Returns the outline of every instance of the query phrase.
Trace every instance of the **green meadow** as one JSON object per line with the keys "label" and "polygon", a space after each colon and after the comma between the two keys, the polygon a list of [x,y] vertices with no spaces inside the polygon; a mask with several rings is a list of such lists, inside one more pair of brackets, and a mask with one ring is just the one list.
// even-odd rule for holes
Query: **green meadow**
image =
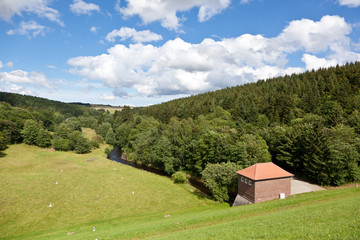
{"label": "green meadow", "polygon": [[[160,239],[329,239],[358,239],[360,235],[360,188],[351,188],[323,191],[292,196],[284,200],[276,200],[253,205],[230,208],[228,204],[219,204],[209,199],[190,186],[175,184],[168,178],[143,171],[108,160],[104,154],[105,144],[88,154],[77,154],[70,152],[49,151],[36,147],[23,144],[9,146],[0,157],[0,239],[137,239],[141,238]],[[92,132],[85,129],[85,135],[90,137]]]}
{"label": "green meadow", "polygon": [[165,215],[201,207],[215,206],[216,203],[203,197],[189,186],[178,185],[173,183],[169,178],[156,175],[108,160],[104,153],[105,144],[91,153],[81,155],[70,152],[46,151],[40,148],[23,144],[8,146],[10,147],[4,151],[0,160],[0,238],[33,239],[33,233],[42,232],[55,232],[59,229],[67,229],[84,224],[92,227],[97,222],[104,222],[112,219],[143,218]]}

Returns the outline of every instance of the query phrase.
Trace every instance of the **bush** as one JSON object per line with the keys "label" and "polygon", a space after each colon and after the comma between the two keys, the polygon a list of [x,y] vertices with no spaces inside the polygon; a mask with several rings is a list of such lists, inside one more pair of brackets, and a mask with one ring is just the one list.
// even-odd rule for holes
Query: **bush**
{"label": "bush", "polygon": [[241,169],[234,163],[230,162],[224,163],[218,164],[220,163],[212,164],[207,164],[203,172],[202,173],[202,177],[205,181],[205,185],[208,187],[212,194],[215,199],[220,202],[227,201],[229,200],[228,191],[235,191],[237,184],[237,175],[236,171]]}
{"label": "bush", "polygon": [[104,138],[102,136],[98,135],[95,136],[94,137],[93,135],[92,140],[98,142],[100,144],[104,143]]}
{"label": "bush", "polygon": [[171,178],[174,182],[175,183],[180,183],[182,184],[188,182],[188,180],[185,173],[180,171],[177,171],[179,172],[174,172],[176,173],[172,174]]}
{"label": "bush", "polygon": [[29,145],[36,145],[36,143],[40,128],[36,121],[32,120],[28,119],[30,120],[26,120],[24,127],[24,128],[21,133],[22,134],[24,143],[28,144]]}
{"label": "bush", "polygon": [[113,148],[114,147],[106,147],[104,152],[105,152],[106,155],[108,155],[112,152]]}
{"label": "bush", "polygon": [[71,149],[71,143],[69,139],[57,138],[55,140],[54,138],[53,146],[55,150],[66,151],[70,151]]}
{"label": "bush", "polygon": [[38,135],[36,141],[36,145],[40,147],[45,148],[51,146],[52,142],[51,144],[52,137],[51,133],[44,129],[40,129],[38,133]]}
{"label": "bush", "polygon": [[81,137],[79,138],[78,138],[75,148],[75,152],[79,154],[89,153],[91,150],[91,146],[90,142],[87,138]]}
{"label": "bush", "polygon": [[91,147],[94,148],[99,148],[99,143],[95,140],[91,140],[90,143]]}

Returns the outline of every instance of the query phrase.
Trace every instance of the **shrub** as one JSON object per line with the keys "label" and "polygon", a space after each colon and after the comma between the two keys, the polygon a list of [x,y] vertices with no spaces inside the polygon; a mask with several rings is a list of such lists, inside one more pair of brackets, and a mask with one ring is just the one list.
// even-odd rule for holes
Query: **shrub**
{"label": "shrub", "polygon": [[171,178],[174,182],[175,183],[186,183],[188,180],[185,173],[180,171],[175,172],[174,174],[172,174]]}
{"label": "shrub", "polygon": [[99,143],[95,140],[91,140],[90,143],[91,147],[94,148],[99,148]]}
{"label": "shrub", "polygon": [[55,140],[54,138],[53,146],[55,150],[66,151],[70,151],[71,149],[71,143],[69,139],[57,138]]}
{"label": "shrub", "polygon": [[24,128],[21,133],[22,133],[24,143],[31,145],[36,145],[36,141],[39,133],[39,128],[40,128],[36,121],[32,120],[27,120],[25,123]]}
{"label": "shrub", "polygon": [[205,181],[205,185],[208,187],[212,194],[215,199],[220,202],[227,201],[229,200],[228,191],[234,191],[236,187],[237,183],[237,175],[236,171],[240,168],[234,163],[230,162],[224,163],[224,162],[220,164],[219,163],[213,164],[207,164],[203,172],[202,173],[202,177]]}
{"label": "shrub", "polygon": [[81,137],[79,137],[75,147],[75,152],[79,154],[89,153],[91,150],[91,146],[90,142],[87,138]]}
{"label": "shrub", "polygon": [[108,155],[112,152],[113,148],[114,147],[106,147],[104,152],[105,152],[106,155]]}
{"label": "shrub", "polygon": [[94,137],[93,135],[92,140],[98,142],[100,144],[104,143],[104,138],[102,136],[98,135],[95,136]]}
{"label": "shrub", "polygon": [[40,129],[38,133],[38,135],[36,141],[36,145],[40,147],[45,148],[51,146],[52,143],[51,142],[52,137],[51,133],[44,129]]}

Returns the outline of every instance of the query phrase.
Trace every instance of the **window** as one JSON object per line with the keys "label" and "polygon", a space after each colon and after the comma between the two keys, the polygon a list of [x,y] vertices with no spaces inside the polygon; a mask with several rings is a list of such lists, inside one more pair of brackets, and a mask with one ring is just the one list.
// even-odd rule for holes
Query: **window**
{"label": "window", "polygon": [[241,177],[241,182],[244,182],[244,177]]}
{"label": "window", "polygon": [[252,184],[252,181],[250,180],[249,179],[248,183],[251,187]]}
{"label": "window", "polygon": [[245,182],[247,185],[247,178],[245,178]]}

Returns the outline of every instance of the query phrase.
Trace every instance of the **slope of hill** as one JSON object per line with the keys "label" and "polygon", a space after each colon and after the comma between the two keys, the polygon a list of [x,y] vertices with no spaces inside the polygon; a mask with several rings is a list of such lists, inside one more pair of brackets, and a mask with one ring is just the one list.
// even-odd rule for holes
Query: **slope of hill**
{"label": "slope of hill", "polygon": [[67,114],[71,116],[76,116],[88,114],[89,115],[98,115],[97,111],[91,108],[91,105],[82,104],[62,103],[64,102],[50,100],[43,98],[37,97],[5,92],[0,92],[0,102],[6,102],[13,106],[23,108],[34,110],[44,110],[54,112],[58,112],[62,114]]}
{"label": "slope of hill", "polygon": [[[33,146],[22,144],[10,145],[0,156],[0,239],[34,239],[34,233],[42,232],[46,234],[56,232],[62,229],[71,229],[76,226],[82,229],[84,225],[93,227],[107,222],[112,219],[123,221],[127,219],[146,219],[161,215],[169,214],[217,205],[217,203],[202,197],[190,186],[175,185],[169,178],[156,175],[108,160],[104,154],[105,144],[91,153],[79,155],[72,152],[49,151]],[[55,239],[52,237],[44,237],[48,239]],[[90,239],[86,237],[82,239]]]}
{"label": "slope of hill", "polygon": [[[323,115],[327,114],[331,107],[341,107],[345,115],[351,114],[355,109],[359,110],[360,106],[360,62],[348,64],[344,66],[339,66],[282,77],[265,80],[261,80],[257,82],[197,95],[139,109],[139,113],[151,116],[164,122],[169,122],[170,118],[174,116],[181,118],[194,118],[214,112],[215,108],[219,106],[225,110],[229,111],[234,119],[244,121],[250,123],[257,123],[259,115],[265,115],[270,122],[276,122],[287,123],[299,116],[305,113],[313,113]],[[330,120],[328,121],[336,121],[337,119]],[[330,107],[330,102],[334,103]]]}

